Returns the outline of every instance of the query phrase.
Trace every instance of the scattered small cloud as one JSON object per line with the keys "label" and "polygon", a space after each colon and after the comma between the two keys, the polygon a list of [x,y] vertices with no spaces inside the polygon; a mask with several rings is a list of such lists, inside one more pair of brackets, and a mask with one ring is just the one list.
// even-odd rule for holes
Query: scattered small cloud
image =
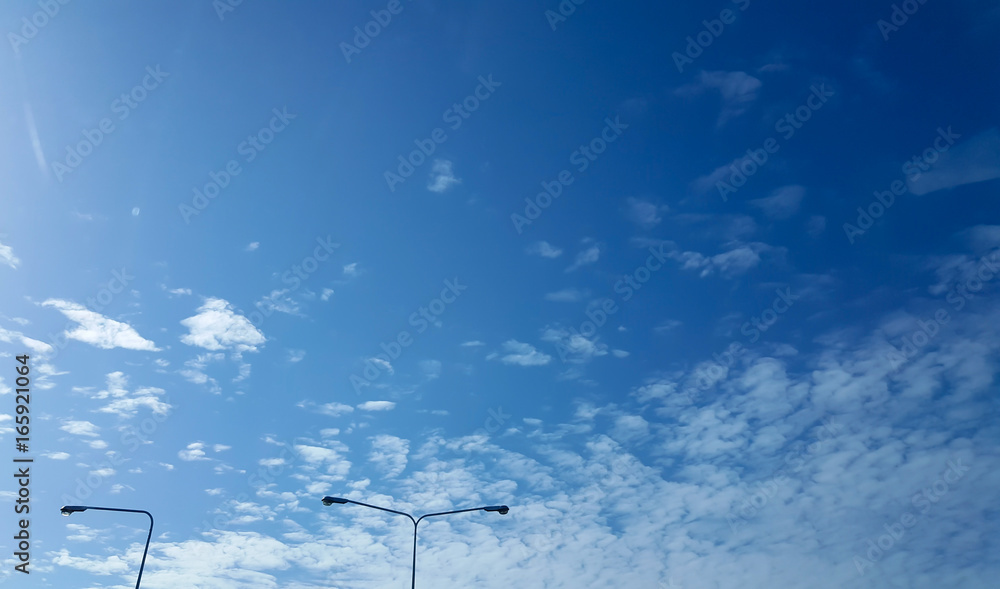
{"label": "scattered small cloud", "polygon": [[205,444],[201,442],[195,442],[187,445],[186,449],[178,452],[178,456],[181,460],[188,461],[196,461],[209,460],[205,455],[204,449]]}
{"label": "scattered small cloud", "polygon": [[396,403],[388,401],[369,401],[360,404],[356,407],[360,410],[365,411],[388,411],[394,409],[396,405]]}
{"label": "scattered small cloud", "polygon": [[292,363],[297,363],[303,360],[306,354],[305,350],[296,349],[288,350],[288,361]]}
{"label": "scattered small cloud", "polygon": [[334,289],[327,288],[323,288],[320,299],[325,302],[329,300],[335,293]]}
{"label": "scattered small cloud", "polygon": [[595,244],[590,246],[585,250],[577,254],[573,264],[566,268],[565,272],[572,272],[586,265],[592,264],[598,261],[600,256],[600,250],[599,246]]}
{"label": "scattered small cloud", "polygon": [[682,325],[681,321],[672,319],[668,319],[661,322],[653,328],[653,332],[660,334],[665,333],[674,329]]}
{"label": "scattered small cloud", "polygon": [[544,297],[546,301],[573,303],[582,301],[587,296],[585,292],[575,288],[567,288],[559,291],[548,293]]}
{"label": "scattered small cloud", "polygon": [[537,241],[526,249],[527,253],[553,259],[558,257],[563,254],[563,250],[553,246],[546,241]]}
{"label": "scattered small cloud", "polygon": [[819,215],[815,215],[810,217],[806,224],[806,231],[810,237],[818,237],[825,231],[826,225],[826,217]]}
{"label": "scattered small cloud", "polygon": [[483,342],[478,340],[473,340],[471,341],[467,341],[460,344],[460,346],[465,347],[481,347],[487,345]]}
{"label": "scattered small cloud", "polygon": [[345,277],[352,278],[358,276],[359,272],[358,267],[358,263],[354,262],[343,266],[343,273]]}
{"label": "scattered small cloud", "polygon": [[0,243],[0,261],[12,268],[16,270],[20,263],[20,260],[15,256],[11,247]]}
{"label": "scattered small cloud", "polygon": [[663,220],[661,215],[669,211],[669,207],[665,205],[657,205],[651,202],[631,197],[627,201],[626,215],[629,220],[642,228],[647,230],[653,228]]}
{"label": "scattered small cloud", "polygon": [[505,364],[523,366],[539,366],[548,364],[552,358],[548,355],[537,350],[534,346],[511,339],[502,344],[504,355],[500,356],[500,361]]}
{"label": "scattered small cloud", "polygon": [[432,380],[437,378],[440,376],[442,369],[442,363],[437,360],[427,360],[419,362],[419,366],[421,371],[428,380]]}
{"label": "scattered small cloud", "polygon": [[758,199],[750,200],[749,203],[758,208],[769,218],[779,220],[786,219],[794,215],[798,210],[801,202],[805,193],[804,187],[797,185],[792,185],[779,188],[772,192],[770,196]]}
{"label": "scattered small cloud", "polygon": [[448,160],[439,160],[434,161],[431,172],[431,178],[427,188],[431,191],[437,193],[443,193],[453,185],[461,182],[461,180],[455,177],[452,167],[452,162]]}
{"label": "scattered small cloud", "polygon": [[260,243],[255,241],[250,243],[245,247],[245,251],[250,252],[256,251],[259,247]]}
{"label": "scattered small cloud", "polygon": [[717,120],[717,127],[722,127],[726,122],[743,114],[757,97],[761,84],[760,80],[742,71],[727,72],[721,71],[708,72],[702,70],[697,81],[686,85],[676,90],[675,94],[684,97],[691,97],[698,96],[710,90],[718,90],[722,98],[722,109]]}

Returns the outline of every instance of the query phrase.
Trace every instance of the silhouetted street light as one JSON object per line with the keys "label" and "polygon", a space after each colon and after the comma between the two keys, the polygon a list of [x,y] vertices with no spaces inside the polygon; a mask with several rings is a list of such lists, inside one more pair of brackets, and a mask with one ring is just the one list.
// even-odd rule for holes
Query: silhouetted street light
{"label": "silhouetted street light", "polygon": [[89,510],[94,510],[135,513],[142,513],[148,516],[150,521],[150,526],[136,584],[136,589],[139,589],[141,578],[153,528],[153,517],[148,511],[119,508],[113,508],[89,506],[78,506],[68,505],[62,507],[60,511],[63,516],[68,516],[73,513]]}
{"label": "silhouetted street light", "polygon": [[322,503],[326,506],[334,504],[345,504],[349,503],[405,516],[414,524],[413,551],[411,579],[411,589],[415,589],[415,577],[417,545],[417,532],[418,524],[424,519],[430,517],[475,511],[497,512],[502,515],[506,515],[509,511],[509,507],[505,505],[489,506],[433,513],[423,515],[416,519],[410,514],[386,508],[355,501],[344,498],[327,496],[322,499]]}

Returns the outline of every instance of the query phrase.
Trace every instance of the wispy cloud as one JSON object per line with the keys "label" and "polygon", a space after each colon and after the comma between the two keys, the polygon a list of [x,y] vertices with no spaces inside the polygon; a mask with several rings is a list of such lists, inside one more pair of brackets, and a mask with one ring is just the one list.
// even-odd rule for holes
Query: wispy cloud
{"label": "wispy cloud", "polygon": [[629,220],[644,229],[650,229],[659,224],[662,220],[662,214],[669,212],[669,207],[665,205],[658,205],[652,202],[632,197],[627,200],[626,216]]}
{"label": "wispy cloud", "polygon": [[0,261],[12,268],[16,270],[20,263],[20,260],[15,256],[11,247],[0,243]]}
{"label": "wispy cloud", "polygon": [[548,364],[552,358],[548,355],[537,350],[534,346],[511,339],[502,344],[503,355],[499,357],[501,362],[508,365],[529,366],[540,366]]}
{"label": "wispy cloud", "polygon": [[250,252],[256,251],[259,248],[260,244],[259,242],[251,242],[245,247],[245,251]]}
{"label": "wispy cloud", "polygon": [[555,302],[566,302],[570,303],[582,301],[586,296],[585,292],[575,288],[567,288],[558,291],[547,293],[544,298],[548,301]]}
{"label": "wispy cloud", "polygon": [[776,189],[767,197],[748,201],[753,206],[759,208],[767,217],[779,220],[786,219],[794,215],[799,209],[800,204],[805,193],[804,187],[797,185],[790,185]]}
{"label": "wispy cloud", "polygon": [[79,324],[76,328],[65,333],[67,337],[104,349],[122,348],[126,349],[148,351],[160,351],[153,342],[142,337],[129,325],[109,318],[74,302],[57,299],[49,299],[41,304],[44,306],[56,308],[68,318]]}
{"label": "wispy cloud", "polygon": [[687,97],[698,96],[710,90],[718,90],[722,98],[722,108],[717,121],[717,126],[720,127],[730,120],[744,113],[752,102],[757,98],[761,84],[760,80],[742,71],[727,72],[721,71],[708,72],[704,71],[699,74],[698,81],[681,87],[675,93],[680,96]]}
{"label": "wispy cloud", "polygon": [[443,193],[453,185],[461,182],[461,180],[455,177],[452,169],[453,165],[450,160],[434,160],[431,172],[431,178],[427,186],[428,190],[437,193]]}
{"label": "wispy cloud", "polygon": [[563,254],[563,250],[553,246],[546,241],[538,241],[528,247],[526,251],[530,254],[536,255],[547,258],[556,258]]}
{"label": "wispy cloud", "polygon": [[577,254],[573,264],[566,268],[565,272],[572,272],[586,265],[596,263],[600,257],[600,247],[596,244],[589,247],[583,251]]}

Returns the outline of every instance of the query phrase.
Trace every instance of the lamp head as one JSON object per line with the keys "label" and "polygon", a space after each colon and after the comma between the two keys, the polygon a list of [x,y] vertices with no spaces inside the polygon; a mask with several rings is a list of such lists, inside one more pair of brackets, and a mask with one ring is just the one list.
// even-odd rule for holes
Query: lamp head
{"label": "lamp head", "polygon": [[497,512],[502,515],[506,515],[509,511],[509,507],[505,505],[500,505],[498,506],[493,506],[483,507],[484,511],[491,512]]}
{"label": "lamp head", "polygon": [[329,496],[325,496],[322,500],[322,502],[325,506],[329,506],[335,503],[338,504],[346,504],[349,500],[342,498]]}
{"label": "lamp head", "polygon": [[61,507],[60,511],[63,516],[69,516],[71,513],[87,511],[88,507],[84,506],[66,505],[66,506]]}

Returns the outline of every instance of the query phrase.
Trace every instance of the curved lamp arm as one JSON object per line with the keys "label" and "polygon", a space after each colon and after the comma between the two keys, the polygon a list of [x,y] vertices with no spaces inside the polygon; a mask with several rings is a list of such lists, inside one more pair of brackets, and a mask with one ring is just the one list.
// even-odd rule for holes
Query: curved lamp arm
{"label": "curved lamp arm", "polygon": [[76,512],[82,512],[88,510],[93,510],[134,513],[141,513],[147,515],[150,521],[150,525],[137,579],[136,589],[139,589],[142,574],[151,538],[154,522],[153,517],[149,511],[120,508],[113,508],[90,506],[81,506],[67,505],[60,509],[62,515],[68,516]]}

